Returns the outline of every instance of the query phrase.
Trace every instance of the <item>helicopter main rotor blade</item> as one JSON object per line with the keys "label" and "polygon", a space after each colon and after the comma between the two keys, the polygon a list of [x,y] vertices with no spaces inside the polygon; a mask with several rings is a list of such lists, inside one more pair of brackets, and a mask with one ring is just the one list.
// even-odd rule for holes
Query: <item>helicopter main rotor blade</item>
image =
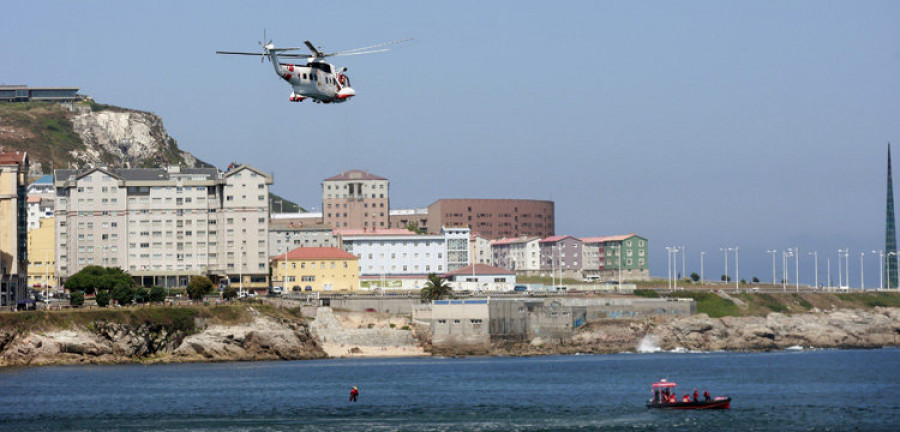
{"label": "helicopter main rotor blade", "polygon": [[351,53],[359,53],[360,51],[375,52],[381,52],[386,51],[389,49],[377,50],[373,50],[371,49],[392,45],[409,42],[413,40],[412,38],[395,41],[378,44],[365,47],[347,50],[341,51],[327,55],[331,56],[334,55],[348,55]]}
{"label": "helicopter main rotor blade", "polygon": [[308,41],[304,41],[304,43],[307,47],[314,55],[315,57],[320,58],[324,56],[324,54],[315,47],[311,42],[307,40]]}
{"label": "helicopter main rotor blade", "polygon": [[240,52],[220,51],[216,51],[216,54],[238,55],[262,56],[266,55],[262,53]]}
{"label": "helicopter main rotor blade", "polygon": [[378,50],[364,51],[339,53],[329,54],[325,55],[325,57],[334,57],[347,56],[363,54],[377,53],[382,52],[389,51],[389,49],[380,49]]}

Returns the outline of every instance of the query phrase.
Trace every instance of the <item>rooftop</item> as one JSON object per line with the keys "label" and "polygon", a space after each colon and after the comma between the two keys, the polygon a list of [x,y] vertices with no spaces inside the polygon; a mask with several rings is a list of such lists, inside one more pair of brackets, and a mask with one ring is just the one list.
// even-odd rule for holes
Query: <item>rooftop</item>
{"label": "rooftop", "polygon": [[374,174],[361,170],[355,169],[353,170],[345,171],[340,174],[330,177],[325,179],[325,181],[336,181],[359,180],[387,180],[386,178],[378,176]]}
{"label": "rooftop", "polygon": [[285,259],[290,260],[303,260],[326,259],[339,259],[356,260],[359,258],[339,248],[331,247],[301,247],[290,251],[285,254],[281,254],[273,256],[273,261],[280,261]]}
{"label": "rooftop", "polygon": [[633,233],[629,233],[631,234],[620,235],[601,237],[589,237],[579,239],[584,243],[603,243],[613,241],[622,241],[629,238],[636,236],[637,235]]}
{"label": "rooftop", "polygon": [[[480,264],[475,264],[474,275],[515,275],[515,272],[506,269],[479,263]],[[452,276],[473,275],[473,265],[469,265],[447,273],[443,276]]]}

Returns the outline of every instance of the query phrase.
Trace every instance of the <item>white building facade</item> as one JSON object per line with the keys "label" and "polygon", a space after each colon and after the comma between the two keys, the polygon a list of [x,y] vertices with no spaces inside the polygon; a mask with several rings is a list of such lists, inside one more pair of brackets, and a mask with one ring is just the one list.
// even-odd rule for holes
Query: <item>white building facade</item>
{"label": "white building facade", "polygon": [[369,231],[365,230],[336,230],[343,250],[360,257],[360,276],[398,276],[402,277],[426,275],[432,273],[442,274],[468,265],[469,255],[468,250],[469,228],[445,228],[440,235],[417,235],[407,230],[395,229]]}

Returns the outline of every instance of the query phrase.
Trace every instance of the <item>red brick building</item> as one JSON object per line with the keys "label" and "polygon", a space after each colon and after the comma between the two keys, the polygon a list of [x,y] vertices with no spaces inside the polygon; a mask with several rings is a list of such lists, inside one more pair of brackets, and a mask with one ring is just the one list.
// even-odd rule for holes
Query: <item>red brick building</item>
{"label": "red brick building", "polygon": [[441,199],[428,206],[427,223],[426,229],[430,233],[439,233],[443,226],[457,227],[468,226],[472,232],[489,239],[510,238],[524,236],[537,236],[543,238],[553,236],[555,231],[554,206],[553,201],[515,199]]}

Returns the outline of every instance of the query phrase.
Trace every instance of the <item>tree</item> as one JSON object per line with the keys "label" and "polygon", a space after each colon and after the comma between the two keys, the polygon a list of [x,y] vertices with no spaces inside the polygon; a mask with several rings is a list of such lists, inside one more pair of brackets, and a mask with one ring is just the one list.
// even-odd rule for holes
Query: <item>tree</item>
{"label": "tree", "polygon": [[124,284],[129,286],[133,286],[133,280],[130,274],[117,267],[103,267],[94,265],[90,265],[83,268],[78,272],[68,278],[65,283],[65,288],[71,292],[80,291],[91,294],[98,290],[111,290],[118,284]]}
{"label": "tree", "polygon": [[73,307],[79,307],[83,306],[84,302],[84,293],[81,291],[75,291],[70,293],[70,302]]}
{"label": "tree", "polygon": [[95,299],[98,306],[103,307],[107,307],[110,302],[110,295],[108,290],[99,290],[96,295]]}
{"label": "tree", "polygon": [[134,300],[135,292],[131,285],[130,286],[122,283],[118,284],[112,289],[111,294],[112,298],[117,301],[118,305],[128,305]]}
{"label": "tree", "polygon": [[134,292],[134,298],[137,303],[147,303],[149,300],[149,291],[144,287],[138,287]]}
{"label": "tree", "polygon": [[237,296],[237,289],[232,286],[227,286],[222,292],[222,298],[226,300],[230,300],[236,298]]}
{"label": "tree", "polygon": [[729,282],[731,281],[731,277],[723,274],[721,277],[721,280],[725,282]]}
{"label": "tree", "polygon": [[759,283],[760,281],[758,277],[753,277],[752,280],[753,283]]}
{"label": "tree", "polygon": [[164,288],[157,286],[153,286],[149,292],[149,300],[152,302],[161,302],[165,301],[166,297],[166,291]]}
{"label": "tree", "polygon": [[405,227],[407,230],[415,232],[417,234],[425,234],[425,230],[419,227],[417,222],[409,222]]}
{"label": "tree", "polygon": [[698,282],[700,280],[700,276],[695,272],[692,272],[690,275],[690,280],[691,278],[694,282]]}
{"label": "tree", "polygon": [[213,283],[208,277],[202,276],[193,276],[187,287],[187,295],[193,300],[202,300],[204,296],[212,291],[213,287]]}
{"label": "tree", "polygon": [[441,298],[452,296],[452,288],[447,284],[445,279],[434,273],[428,274],[428,279],[424,288],[420,292],[421,301],[426,302],[443,299]]}

